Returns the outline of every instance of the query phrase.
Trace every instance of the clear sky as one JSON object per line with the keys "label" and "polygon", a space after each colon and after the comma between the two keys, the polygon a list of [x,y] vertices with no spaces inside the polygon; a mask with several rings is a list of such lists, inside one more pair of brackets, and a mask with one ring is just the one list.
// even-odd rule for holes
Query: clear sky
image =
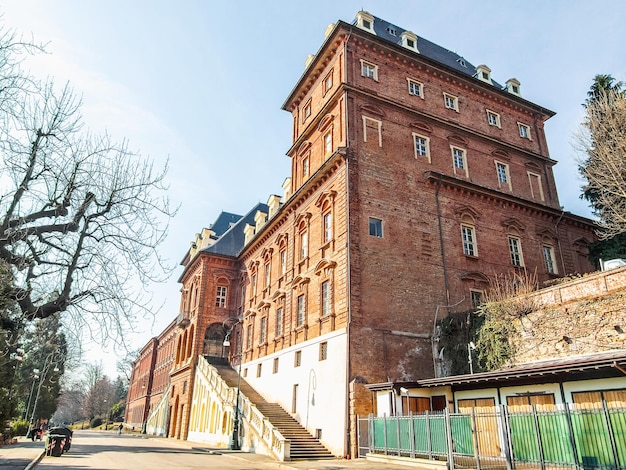
{"label": "clear sky", "polygon": [[[512,1],[470,0],[428,1],[356,0],[278,0],[274,1],[242,0],[232,2],[205,0],[0,0],[3,24],[47,44],[49,54],[28,62],[33,74],[54,76],[59,84],[69,81],[84,100],[83,114],[90,129],[128,139],[132,148],[158,161],[170,160],[169,184],[171,201],[182,204],[162,251],[177,267],[169,282],[155,287],[155,304],[164,303],[154,322],[141,323],[133,340],[137,349],[158,333],[178,314],[180,262],[196,233],[213,222],[222,210],[244,215],[256,202],[266,202],[270,194],[282,194],[282,184],[290,171],[290,162],[285,153],[291,145],[291,116],[280,107],[303,72],[306,56],[318,51],[327,25],[340,19],[350,23],[360,8],[462,55],[474,65],[486,64],[499,84],[514,76],[521,82],[522,97],[558,113],[547,122],[546,130],[551,157],[559,162],[554,169],[562,207],[573,213],[590,217],[589,207],[579,198],[581,182],[578,175],[572,136],[582,119],[582,104],[595,74],[606,73],[626,82],[626,1],[538,0]],[[108,375],[115,376],[116,357],[111,348],[88,343],[86,361],[103,360]]]}

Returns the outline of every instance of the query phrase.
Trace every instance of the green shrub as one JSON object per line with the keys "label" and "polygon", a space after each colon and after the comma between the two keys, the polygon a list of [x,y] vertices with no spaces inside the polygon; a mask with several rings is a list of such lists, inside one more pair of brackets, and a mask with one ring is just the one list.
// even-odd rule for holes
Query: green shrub
{"label": "green shrub", "polygon": [[11,426],[12,430],[13,436],[22,436],[27,434],[29,427],[29,422],[25,419],[18,419],[13,421]]}
{"label": "green shrub", "polygon": [[91,420],[90,425],[91,428],[95,428],[102,425],[103,421],[101,418],[97,417],[96,417]]}

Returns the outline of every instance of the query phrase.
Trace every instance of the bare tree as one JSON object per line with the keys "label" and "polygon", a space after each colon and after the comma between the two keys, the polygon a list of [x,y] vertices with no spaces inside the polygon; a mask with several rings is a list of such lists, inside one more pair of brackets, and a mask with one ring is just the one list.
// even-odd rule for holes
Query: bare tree
{"label": "bare tree", "polygon": [[108,134],[96,135],[85,129],[80,111],[81,102],[67,85],[58,90],[52,81],[38,83],[21,70],[19,54],[26,46],[19,48],[13,35],[0,31],[0,163],[0,259],[12,266],[14,281],[11,295],[25,319],[45,318],[67,310],[78,328],[91,328],[101,337],[117,337],[142,308],[149,312],[144,289],[151,281],[162,281],[168,270],[163,264],[158,247],[165,237],[169,220],[173,214],[163,184],[168,165],[158,170],[152,163],[131,150],[126,141],[116,142]]}
{"label": "bare tree", "polygon": [[594,212],[599,218],[600,231],[599,236],[605,240],[626,232],[626,97],[619,87],[615,89],[609,89],[596,93],[586,104],[586,118],[581,130],[576,137],[581,150],[585,153],[586,157],[579,165],[580,172],[585,179],[584,196],[592,205]]}

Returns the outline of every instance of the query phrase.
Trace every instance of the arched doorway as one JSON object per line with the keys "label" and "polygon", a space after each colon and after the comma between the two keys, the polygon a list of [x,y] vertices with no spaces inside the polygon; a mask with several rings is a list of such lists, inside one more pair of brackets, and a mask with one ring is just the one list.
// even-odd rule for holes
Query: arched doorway
{"label": "arched doorway", "polygon": [[223,345],[227,330],[221,323],[214,323],[209,325],[205,331],[203,346],[203,354],[209,362],[218,363],[226,363],[228,359],[228,349]]}

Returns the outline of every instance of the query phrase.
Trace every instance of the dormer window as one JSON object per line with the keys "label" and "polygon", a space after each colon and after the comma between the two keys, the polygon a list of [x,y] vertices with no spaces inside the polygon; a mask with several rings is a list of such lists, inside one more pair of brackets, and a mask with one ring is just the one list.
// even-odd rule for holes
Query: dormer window
{"label": "dormer window", "polygon": [[392,26],[388,26],[386,29],[389,34],[393,36],[396,36],[397,34],[396,28]]}
{"label": "dormer window", "polygon": [[478,79],[487,83],[492,84],[491,77],[490,78],[491,70],[488,66],[484,65],[480,65],[476,67],[476,75]]}
{"label": "dormer window", "polygon": [[376,34],[373,27],[374,21],[374,17],[369,13],[365,11],[359,11],[356,16],[356,26],[360,28],[373,34]]}
{"label": "dormer window", "polygon": [[401,34],[401,42],[402,46],[415,52],[419,52],[417,48],[417,44],[418,40],[417,36],[413,33],[409,31],[406,31]]}
{"label": "dormer window", "polygon": [[520,82],[516,79],[512,78],[506,81],[506,90],[510,93],[514,94],[518,96],[521,96],[520,86]]}

